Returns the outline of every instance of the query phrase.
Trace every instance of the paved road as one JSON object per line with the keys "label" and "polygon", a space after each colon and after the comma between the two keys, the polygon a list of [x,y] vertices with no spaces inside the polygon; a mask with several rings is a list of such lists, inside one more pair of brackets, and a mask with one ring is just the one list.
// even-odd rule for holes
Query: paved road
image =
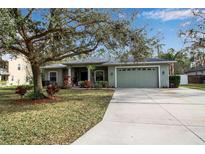
{"label": "paved road", "polygon": [[102,121],[72,144],[205,144],[205,92],[203,91],[183,88],[177,89],[116,89],[116,90],[110,104]]}

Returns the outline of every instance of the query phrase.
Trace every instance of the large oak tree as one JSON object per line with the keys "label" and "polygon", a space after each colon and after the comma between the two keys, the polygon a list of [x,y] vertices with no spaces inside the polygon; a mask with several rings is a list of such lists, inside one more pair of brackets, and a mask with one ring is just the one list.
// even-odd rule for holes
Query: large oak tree
{"label": "large oak tree", "polygon": [[[118,14],[116,10],[106,9],[0,9],[0,51],[15,54],[21,54],[25,56],[31,64],[33,74],[34,90],[37,99],[42,93],[42,84],[40,72],[40,66],[52,61],[57,61],[65,59],[63,58],[73,57],[77,55],[86,54],[97,50],[104,49],[108,50],[110,52],[115,51],[119,51],[123,49],[133,49],[133,43],[138,43],[132,39],[137,38],[136,35],[138,35],[134,29],[130,25],[131,21],[131,17],[123,18],[118,17]],[[144,54],[142,48],[140,51],[140,55]],[[143,42],[143,39],[139,40]]]}

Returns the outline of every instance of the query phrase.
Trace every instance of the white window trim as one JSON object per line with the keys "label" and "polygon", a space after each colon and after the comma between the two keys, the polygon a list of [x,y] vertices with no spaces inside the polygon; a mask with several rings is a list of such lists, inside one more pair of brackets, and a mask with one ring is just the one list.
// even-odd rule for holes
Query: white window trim
{"label": "white window trim", "polygon": [[51,72],[55,72],[56,74],[56,82],[58,82],[58,71],[49,71],[48,76],[49,81],[51,81],[50,78],[50,74]]}
{"label": "white window trim", "polygon": [[103,72],[103,80],[101,81],[105,81],[105,71],[103,70],[95,70],[94,73],[94,79],[96,83],[96,73],[99,72]]}
{"label": "white window trim", "polygon": [[161,76],[160,65],[150,65],[148,66],[116,66],[115,69],[115,88],[117,88],[117,69],[120,68],[143,68],[146,67],[144,68],[153,67],[157,67],[158,69],[158,87],[161,88]]}

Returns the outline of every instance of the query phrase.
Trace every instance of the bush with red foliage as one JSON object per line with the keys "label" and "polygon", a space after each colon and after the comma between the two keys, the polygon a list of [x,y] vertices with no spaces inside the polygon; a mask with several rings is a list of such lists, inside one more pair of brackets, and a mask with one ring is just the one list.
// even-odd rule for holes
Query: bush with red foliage
{"label": "bush with red foliage", "polygon": [[49,97],[52,97],[60,90],[58,86],[56,85],[51,84],[49,85],[48,85],[46,90]]}
{"label": "bush with red foliage", "polygon": [[15,93],[20,95],[22,99],[22,97],[27,93],[27,88],[23,86],[19,86],[15,89]]}
{"label": "bush with red foliage", "polygon": [[85,80],[84,83],[84,87],[87,88],[91,88],[91,82],[89,80]]}
{"label": "bush with red foliage", "polygon": [[70,76],[64,76],[63,82],[64,80],[64,86],[62,87],[67,88],[71,88],[72,87],[72,83],[71,78]]}

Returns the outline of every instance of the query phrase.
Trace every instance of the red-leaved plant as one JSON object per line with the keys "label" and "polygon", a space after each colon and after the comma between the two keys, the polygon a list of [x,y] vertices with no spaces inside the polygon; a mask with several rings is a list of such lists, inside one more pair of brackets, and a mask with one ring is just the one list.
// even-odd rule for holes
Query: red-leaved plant
{"label": "red-leaved plant", "polygon": [[85,80],[84,83],[84,87],[87,88],[91,88],[91,82],[89,80]]}
{"label": "red-leaved plant", "polygon": [[51,84],[49,85],[48,85],[46,90],[49,97],[53,98],[55,94],[59,91],[59,87],[56,85]]}
{"label": "red-leaved plant", "polygon": [[21,97],[21,98],[27,93],[27,89],[23,86],[19,86],[15,89],[15,93],[20,95]]}

